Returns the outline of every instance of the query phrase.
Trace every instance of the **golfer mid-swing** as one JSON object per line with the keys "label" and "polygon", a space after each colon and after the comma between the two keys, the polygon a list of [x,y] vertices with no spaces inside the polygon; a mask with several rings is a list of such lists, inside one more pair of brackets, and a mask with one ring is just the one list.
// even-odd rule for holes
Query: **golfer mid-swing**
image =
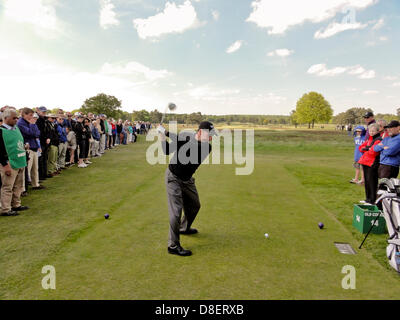
{"label": "golfer mid-swing", "polygon": [[[212,136],[216,135],[213,124],[207,121],[200,123],[197,133],[183,131],[177,135],[167,131],[161,125],[157,128],[161,139],[164,153],[167,155],[174,153],[166,172],[165,180],[167,192],[170,226],[168,246],[168,253],[183,256],[189,256],[193,253],[189,250],[183,249],[180,244],[180,234],[184,234],[188,235],[198,233],[196,229],[190,228],[200,209],[200,203],[198,193],[195,184],[195,180],[192,176],[200,165],[207,157],[211,151],[211,146],[209,142],[212,140]],[[182,210],[184,211],[184,216],[181,220]],[[166,141],[166,137],[170,138],[171,142]]]}

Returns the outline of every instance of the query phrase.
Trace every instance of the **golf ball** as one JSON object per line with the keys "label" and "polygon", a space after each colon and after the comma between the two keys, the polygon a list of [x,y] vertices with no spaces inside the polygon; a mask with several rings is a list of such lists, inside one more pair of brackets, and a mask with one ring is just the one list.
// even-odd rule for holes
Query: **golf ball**
{"label": "golf ball", "polygon": [[268,238],[269,236],[269,234],[267,233],[265,233],[265,237]]}
{"label": "golf ball", "polygon": [[107,219],[109,218],[109,214],[105,214],[104,216],[106,220]]}
{"label": "golf ball", "polygon": [[324,227],[324,225],[321,221],[318,225],[320,229],[323,229]]}

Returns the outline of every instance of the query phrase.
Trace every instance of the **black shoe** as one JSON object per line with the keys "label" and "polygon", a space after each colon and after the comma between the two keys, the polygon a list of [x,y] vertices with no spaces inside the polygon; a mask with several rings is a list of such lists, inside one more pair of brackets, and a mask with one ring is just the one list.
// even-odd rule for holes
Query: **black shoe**
{"label": "black shoe", "polygon": [[28,193],[29,192],[25,191],[21,193],[21,197],[24,197],[28,196]]}
{"label": "black shoe", "polygon": [[26,206],[18,206],[20,207],[12,208],[12,211],[22,211],[27,210],[30,208]]}
{"label": "black shoe", "polygon": [[54,175],[51,174],[47,175],[46,179],[47,178],[52,178],[53,176]]}
{"label": "black shoe", "polygon": [[46,187],[42,185],[37,186],[39,187],[32,187],[32,190],[37,190],[46,189]]}
{"label": "black shoe", "polygon": [[4,213],[1,213],[0,216],[16,216],[20,215],[16,212],[12,210],[9,211]]}
{"label": "black shoe", "polygon": [[193,228],[191,228],[185,231],[180,231],[180,234],[187,235],[197,234],[198,232],[198,230]]}
{"label": "black shoe", "polygon": [[190,250],[186,250],[181,247],[182,246],[177,246],[176,248],[172,248],[168,247],[168,253],[171,254],[175,254],[181,256],[188,256],[192,255],[192,252]]}

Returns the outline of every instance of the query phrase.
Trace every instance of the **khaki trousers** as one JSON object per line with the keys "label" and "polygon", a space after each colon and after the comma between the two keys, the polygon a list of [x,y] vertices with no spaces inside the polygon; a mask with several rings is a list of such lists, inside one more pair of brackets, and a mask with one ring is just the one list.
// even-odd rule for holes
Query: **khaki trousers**
{"label": "khaki trousers", "polygon": [[21,207],[21,200],[20,196],[23,191],[23,185],[25,168],[17,169],[18,170],[11,169],[11,176],[6,176],[4,167],[0,163],[0,171],[2,182],[1,193],[0,197],[1,205],[1,212],[5,213],[9,211],[13,208]]}
{"label": "khaki trousers", "polygon": [[65,168],[65,163],[67,148],[68,143],[66,142],[62,143],[61,141],[58,147],[58,162],[57,164],[58,168]]}
{"label": "khaki trousers", "polygon": [[27,167],[29,179],[30,179],[32,187],[39,187],[39,179],[38,160],[38,153],[34,151],[30,150],[28,150],[29,156],[28,166]]}

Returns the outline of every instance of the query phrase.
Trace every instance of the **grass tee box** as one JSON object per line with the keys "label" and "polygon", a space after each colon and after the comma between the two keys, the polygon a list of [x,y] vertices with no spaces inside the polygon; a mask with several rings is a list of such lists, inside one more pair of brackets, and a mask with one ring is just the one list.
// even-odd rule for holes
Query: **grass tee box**
{"label": "grass tee box", "polygon": [[[362,233],[367,233],[374,222],[377,216],[379,215],[380,211],[377,206],[373,205],[354,205],[353,226]],[[386,223],[382,214],[376,222],[374,227],[372,228],[371,233],[378,234],[382,234],[386,233]]]}

